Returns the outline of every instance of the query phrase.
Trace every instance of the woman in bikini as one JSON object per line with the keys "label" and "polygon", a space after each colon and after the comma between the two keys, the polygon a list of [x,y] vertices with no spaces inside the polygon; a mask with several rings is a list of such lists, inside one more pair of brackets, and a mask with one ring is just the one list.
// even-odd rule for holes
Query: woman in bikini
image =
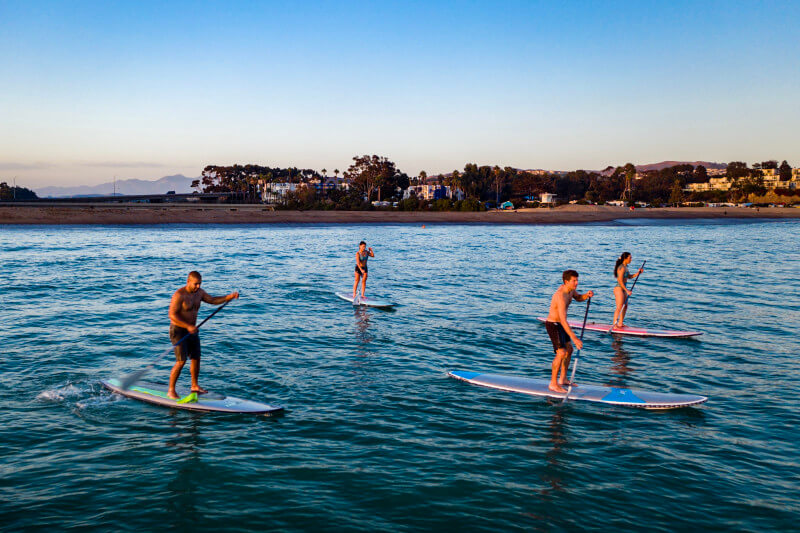
{"label": "woman in bikini", "polygon": [[360,280],[361,282],[361,298],[364,298],[366,282],[368,275],[367,261],[369,257],[374,257],[374,253],[371,247],[367,249],[365,241],[361,241],[359,245],[359,249],[356,254],[355,279],[353,289],[353,300],[356,301],[357,288]]}
{"label": "woman in bikini", "polygon": [[614,291],[616,306],[612,323],[612,329],[616,327],[620,328],[624,327],[624,319],[627,309],[627,298],[631,295],[631,291],[627,289],[627,280],[638,277],[642,272],[641,267],[636,274],[630,274],[628,268],[632,258],[630,252],[623,252],[616,262],[614,272],[617,282]]}

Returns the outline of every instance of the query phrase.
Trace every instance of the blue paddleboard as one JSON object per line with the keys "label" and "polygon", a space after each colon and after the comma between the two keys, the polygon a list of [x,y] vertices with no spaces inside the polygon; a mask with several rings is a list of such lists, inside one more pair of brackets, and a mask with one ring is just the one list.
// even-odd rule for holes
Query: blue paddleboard
{"label": "blue paddleboard", "polygon": [[[648,409],[672,409],[701,404],[707,401],[707,397],[691,394],[662,393],[584,384],[579,383],[573,387],[569,395],[569,400],[586,401],[629,407]],[[563,399],[566,394],[552,391],[548,387],[550,381],[521,377],[465,371],[450,371],[449,376],[469,383],[486,387],[536,396]]]}

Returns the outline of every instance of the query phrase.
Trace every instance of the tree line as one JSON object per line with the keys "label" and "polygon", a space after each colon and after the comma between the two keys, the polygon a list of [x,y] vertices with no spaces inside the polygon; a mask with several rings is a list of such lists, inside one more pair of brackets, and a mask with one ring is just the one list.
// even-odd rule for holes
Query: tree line
{"label": "tree line", "polygon": [[34,191],[23,187],[15,186],[9,186],[7,182],[0,182],[0,201],[23,200],[34,200],[39,198]]}
{"label": "tree line", "polygon": [[[399,170],[394,162],[385,157],[376,155],[353,156],[353,164],[341,175],[349,187],[318,191],[313,187],[302,187],[285,195],[282,207],[297,209],[372,209],[372,200],[397,202],[400,209],[478,210],[510,200],[515,206],[536,203],[541,193],[554,193],[559,202],[603,203],[613,200],[624,199],[630,202],[645,202],[653,205],[676,204],[687,201],[741,200],[751,194],[763,194],[766,190],[761,169],[778,169],[782,180],[790,180],[792,167],[785,161],[779,165],[774,159],[749,166],[745,162],[735,161],[728,163],[727,176],[734,184],[730,191],[684,192],[688,184],[709,182],[708,170],[702,165],[681,164],[657,170],[639,172],[631,162],[617,167],[610,166],[600,172],[580,170],[564,173],[544,173],[497,166],[466,164],[463,169],[430,177],[424,172],[412,177]],[[257,165],[240,165],[226,166],[208,165],[192,186],[202,192],[232,194],[234,201],[261,202],[260,191],[271,184],[284,182],[300,184],[329,178],[327,170],[270,167]],[[450,200],[427,201],[414,197],[402,201],[403,191],[411,185],[431,182],[462,190],[467,199],[458,202]],[[337,168],[333,173],[338,180],[340,172]]]}

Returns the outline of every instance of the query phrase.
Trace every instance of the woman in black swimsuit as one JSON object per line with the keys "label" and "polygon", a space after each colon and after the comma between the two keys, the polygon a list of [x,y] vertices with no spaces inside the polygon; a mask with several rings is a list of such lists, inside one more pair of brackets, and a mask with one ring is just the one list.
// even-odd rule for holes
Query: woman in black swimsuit
{"label": "woman in black swimsuit", "polygon": [[356,254],[355,279],[353,289],[353,300],[356,301],[357,289],[360,280],[361,282],[361,298],[365,297],[365,288],[368,275],[367,261],[369,257],[374,257],[374,253],[371,247],[367,249],[365,241],[361,241],[359,245],[359,249]]}
{"label": "woman in black swimsuit", "polygon": [[624,319],[627,309],[627,299],[630,295],[631,291],[627,289],[627,280],[638,277],[642,272],[642,268],[635,274],[630,274],[628,270],[628,266],[632,260],[632,255],[628,252],[623,252],[616,262],[614,273],[617,283],[614,289],[614,293],[616,306],[612,323],[612,329],[616,327],[624,327]]}

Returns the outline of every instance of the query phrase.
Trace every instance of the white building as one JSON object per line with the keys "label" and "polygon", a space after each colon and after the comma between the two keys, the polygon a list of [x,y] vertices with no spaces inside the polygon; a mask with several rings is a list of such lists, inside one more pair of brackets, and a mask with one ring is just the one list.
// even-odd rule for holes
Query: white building
{"label": "white building", "polygon": [[457,201],[465,199],[464,193],[459,189],[454,189],[449,186],[430,184],[422,185],[410,185],[403,193],[403,200],[407,199],[413,196],[426,200],[447,199]]}
{"label": "white building", "polygon": [[540,198],[540,203],[545,204],[554,204],[556,200],[556,195],[553,193],[541,193]]}
{"label": "white building", "polygon": [[305,188],[309,185],[305,183],[275,182],[277,183],[265,183],[261,191],[262,202],[267,203],[274,203],[283,201],[288,192],[295,192],[299,189]]}

